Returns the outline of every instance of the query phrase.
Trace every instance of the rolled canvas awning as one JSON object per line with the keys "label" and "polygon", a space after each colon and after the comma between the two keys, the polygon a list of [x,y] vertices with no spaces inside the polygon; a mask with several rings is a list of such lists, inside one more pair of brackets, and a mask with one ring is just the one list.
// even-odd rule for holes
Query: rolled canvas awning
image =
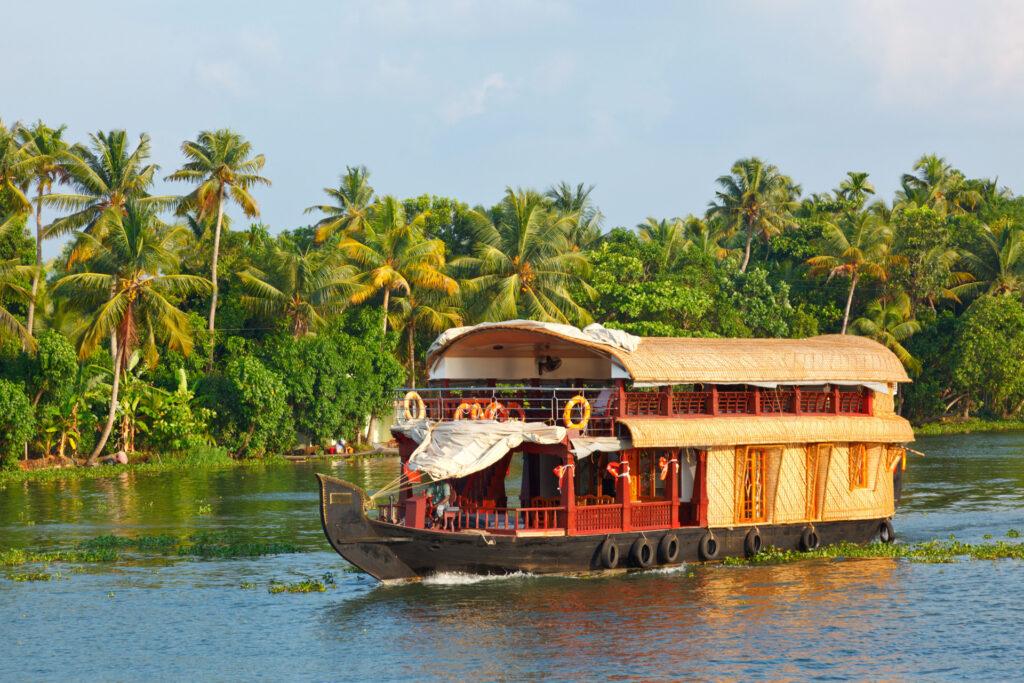
{"label": "rolled canvas awning", "polygon": [[409,459],[410,470],[426,472],[433,480],[463,477],[486,468],[499,460],[509,452],[524,443],[543,444],[554,444],[563,442],[566,436],[565,428],[541,423],[501,422],[489,420],[420,423],[407,434],[420,443]]}
{"label": "rolled canvas awning", "polygon": [[619,422],[628,427],[633,446],[637,448],[727,446],[739,444],[752,445],[841,442],[904,443],[915,440],[910,422],[898,416],[774,416],[760,416],[692,418],[620,418]]}

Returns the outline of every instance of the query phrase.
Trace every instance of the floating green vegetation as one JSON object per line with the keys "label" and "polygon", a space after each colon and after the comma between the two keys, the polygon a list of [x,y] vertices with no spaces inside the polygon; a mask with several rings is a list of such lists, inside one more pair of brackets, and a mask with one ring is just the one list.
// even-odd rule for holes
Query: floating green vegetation
{"label": "floating green vegetation", "polygon": [[10,548],[12,549],[0,550],[0,566],[11,567],[34,563],[48,564],[55,562],[74,564],[111,562],[118,559],[117,551],[109,549],[90,549],[48,551],[44,552]]}
{"label": "floating green vegetation", "polygon": [[126,552],[148,555],[207,558],[239,558],[300,552],[299,547],[291,543],[277,542],[254,542],[239,534],[230,532],[200,532],[187,537],[178,537],[166,534],[129,537],[107,534],[81,542],[76,549],[49,551],[37,551],[13,548],[0,551],[0,566],[11,567],[32,563],[43,564],[58,562],[77,564],[114,562],[123,558]]}
{"label": "floating green vegetation", "polygon": [[1006,536],[1009,538],[1019,538],[1021,534],[1022,533],[1018,530],[1014,529],[1010,529],[1007,533]]}
{"label": "floating green vegetation", "polygon": [[754,558],[727,558],[722,563],[726,565],[761,565],[780,564],[811,559],[881,559],[886,558],[903,559],[920,563],[952,563],[962,559],[983,560],[1012,559],[1024,559],[1024,543],[1011,543],[1006,541],[972,544],[951,539],[947,541],[931,541],[911,545],[875,543],[860,545],[846,542],[827,546],[811,551],[805,552],[767,547]]}
{"label": "floating green vegetation", "polygon": [[287,593],[301,593],[324,592],[330,587],[335,586],[335,580],[333,574],[329,572],[322,575],[320,579],[315,579],[309,578],[301,581],[290,583],[279,582],[275,580],[271,581],[268,587],[268,592],[272,594]]}
{"label": "floating green vegetation", "polygon": [[269,467],[290,466],[289,460],[279,456],[251,459],[235,460],[225,456],[223,459],[180,457],[167,456],[160,461],[122,465],[104,465],[93,467],[54,468],[25,471],[19,470],[0,470],[0,485],[21,482],[42,482],[66,480],[78,480],[116,477],[124,474],[145,475],[187,470],[192,471],[215,471],[242,468],[260,469]]}
{"label": "floating green vegetation", "polygon": [[7,574],[7,579],[18,582],[19,583],[33,581],[48,581],[54,577],[44,571],[26,571],[24,572]]}
{"label": "floating green vegetation", "polygon": [[256,583],[243,581],[241,582],[239,587],[244,590],[251,590],[256,588]]}

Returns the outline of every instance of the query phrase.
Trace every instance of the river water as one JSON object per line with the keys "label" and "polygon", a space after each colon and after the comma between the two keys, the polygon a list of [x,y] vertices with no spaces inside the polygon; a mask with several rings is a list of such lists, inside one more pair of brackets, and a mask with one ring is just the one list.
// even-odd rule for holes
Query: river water
{"label": "river water", "polygon": [[[553,679],[788,678],[880,679],[1021,678],[1024,658],[1024,564],[1018,561],[963,561],[952,564],[919,564],[895,560],[812,561],[764,567],[687,566],[680,569],[591,578],[442,576],[417,585],[383,586],[351,570],[328,547],[319,526],[314,470],[330,471],[370,488],[394,477],[394,458],[334,467],[327,463],[273,469],[129,476],[116,479],[7,485],[0,493],[0,547],[59,548],[108,533],[129,536],[235,530],[261,541],[287,541],[303,552],[246,559],[138,558],[113,564],[91,564],[80,570],[51,565],[61,575],[48,582],[14,582],[0,573],[0,679],[9,680],[239,680]],[[916,445],[928,457],[911,459],[895,526],[902,542],[949,537],[974,542],[1024,527],[1024,433],[922,438]],[[270,594],[268,582],[318,578],[331,571],[336,584],[321,594]]]}

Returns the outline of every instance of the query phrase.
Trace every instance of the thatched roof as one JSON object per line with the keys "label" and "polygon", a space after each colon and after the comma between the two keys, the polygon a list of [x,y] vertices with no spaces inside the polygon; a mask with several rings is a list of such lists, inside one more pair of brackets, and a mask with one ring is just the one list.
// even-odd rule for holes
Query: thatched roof
{"label": "thatched roof", "polygon": [[841,442],[892,443],[906,443],[914,440],[913,430],[906,420],[897,416],[880,417],[827,415],[823,416],[723,416],[702,418],[624,417],[617,420],[629,428],[633,447],[690,447],[713,446]]}
{"label": "thatched roof", "polygon": [[873,340],[853,335],[827,335],[804,339],[741,339],[642,337],[634,351],[568,334],[558,326],[547,328],[532,322],[528,327],[523,320],[504,323],[489,323],[485,327],[469,328],[433,347],[428,358],[428,368],[444,356],[499,357],[512,351],[504,342],[513,341],[528,349],[530,340],[554,342],[562,355],[587,354],[606,356],[617,362],[635,382],[654,383],[704,383],[735,384],[765,382],[868,382],[885,383],[910,381],[902,364],[891,351]]}

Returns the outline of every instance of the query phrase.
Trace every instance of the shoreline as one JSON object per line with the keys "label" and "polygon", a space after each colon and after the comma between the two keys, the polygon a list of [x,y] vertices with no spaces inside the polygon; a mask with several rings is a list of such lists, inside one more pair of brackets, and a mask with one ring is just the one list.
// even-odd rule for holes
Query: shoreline
{"label": "shoreline", "polygon": [[34,482],[110,478],[126,474],[155,474],[178,471],[219,471],[247,467],[251,468],[282,467],[312,461],[328,461],[338,459],[397,456],[397,450],[384,447],[350,454],[275,455],[256,459],[233,459],[227,458],[205,459],[165,455],[163,460],[123,464],[104,464],[93,467],[49,467],[27,470],[20,469],[0,470],[0,486],[25,482]]}
{"label": "shoreline", "polygon": [[913,427],[916,436],[923,436],[953,435],[992,432],[1024,431],[1024,420],[1013,419],[995,420],[974,418],[963,421],[949,422],[936,421]]}

